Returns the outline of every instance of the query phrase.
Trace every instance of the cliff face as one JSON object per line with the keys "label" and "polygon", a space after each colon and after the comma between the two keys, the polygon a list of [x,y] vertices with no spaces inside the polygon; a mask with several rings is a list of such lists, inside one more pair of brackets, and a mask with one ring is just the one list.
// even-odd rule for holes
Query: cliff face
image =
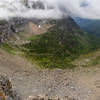
{"label": "cliff face", "polygon": [[23,32],[25,28],[25,26],[28,22],[28,20],[26,19],[16,18],[14,18],[8,21],[4,20],[2,20],[0,22],[0,42],[4,42],[5,40],[6,39],[14,33]]}

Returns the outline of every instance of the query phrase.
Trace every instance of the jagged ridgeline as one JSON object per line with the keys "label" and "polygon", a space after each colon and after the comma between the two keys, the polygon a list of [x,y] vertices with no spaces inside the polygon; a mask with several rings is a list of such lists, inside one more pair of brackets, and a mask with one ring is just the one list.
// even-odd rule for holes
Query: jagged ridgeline
{"label": "jagged ridgeline", "polygon": [[39,64],[40,66],[48,68],[64,68],[68,67],[70,68],[75,67],[75,66],[71,64],[71,61],[77,57],[81,54],[89,52],[91,50],[95,49],[97,46],[97,42],[96,38],[90,35],[86,32],[85,32],[79,28],[79,27],[74,21],[71,17],[67,17],[69,18],[65,18],[58,20],[49,20],[48,24],[49,23],[52,24],[52,27],[48,29],[48,31],[44,34],[39,35],[31,37],[30,40],[30,42],[23,45],[22,46],[27,49],[23,49],[23,52],[25,52],[26,57]]}

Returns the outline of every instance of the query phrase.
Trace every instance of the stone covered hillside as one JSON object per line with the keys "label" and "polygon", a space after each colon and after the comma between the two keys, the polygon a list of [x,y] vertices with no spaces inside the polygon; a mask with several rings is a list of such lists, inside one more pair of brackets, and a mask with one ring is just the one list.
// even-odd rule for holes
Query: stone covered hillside
{"label": "stone covered hillside", "polygon": [[[12,84],[10,80],[6,77],[0,75],[0,100],[23,100],[20,98],[23,98],[19,96],[17,92],[16,94],[16,91],[13,90]],[[61,99],[56,96],[54,97],[50,97],[46,94],[46,95],[32,96],[30,96],[24,100],[65,100],[65,99]],[[76,100],[72,98],[67,96],[66,99],[66,100]]]}

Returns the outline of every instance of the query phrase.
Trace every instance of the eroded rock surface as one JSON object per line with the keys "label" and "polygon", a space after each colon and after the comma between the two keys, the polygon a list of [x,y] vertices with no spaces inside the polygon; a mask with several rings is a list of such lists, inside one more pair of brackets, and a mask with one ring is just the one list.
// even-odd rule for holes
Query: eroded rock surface
{"label": "eroded rock surface", "polygon": [[[0,75],[0,100],[22,100],[18,95],[16,92],[16,91],[13,90],[12,85],[9,79],[6,77]],[[54,97],[49,97],[48,94],[43,94],[45,95],[40,94],[42,95],[34,96],[30,96],[25,99],[26,100],[76,100],[72,98],[68,96],[66,96],[66,97],[62,99],[56,96]]]}
{"label": "eroded rock surface", "polygon": [[13,90],[12,85],[9,79],[6,77],[0,75],[0,100],[21,100],[21,99],[15,91]]}
{"label": "eroded rock surface", "polygon": [[60,98],[56,96],[57,97],[49,97],[46,93],[46,95],[32,96],[30,96],[26,99],[24,100],[76,100],[72,98],[67,96],[63,99]]}

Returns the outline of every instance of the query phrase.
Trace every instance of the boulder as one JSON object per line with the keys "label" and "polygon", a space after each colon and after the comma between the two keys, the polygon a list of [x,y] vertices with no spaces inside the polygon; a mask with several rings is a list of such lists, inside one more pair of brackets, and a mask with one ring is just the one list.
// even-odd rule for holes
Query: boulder
{"label": "boulder", "polygon": [[9,79],[8,78],[1,75],[0,76],[0,100],[20,100],[22,99],[18,96],[17,92],[12,89],[12,85]]}

